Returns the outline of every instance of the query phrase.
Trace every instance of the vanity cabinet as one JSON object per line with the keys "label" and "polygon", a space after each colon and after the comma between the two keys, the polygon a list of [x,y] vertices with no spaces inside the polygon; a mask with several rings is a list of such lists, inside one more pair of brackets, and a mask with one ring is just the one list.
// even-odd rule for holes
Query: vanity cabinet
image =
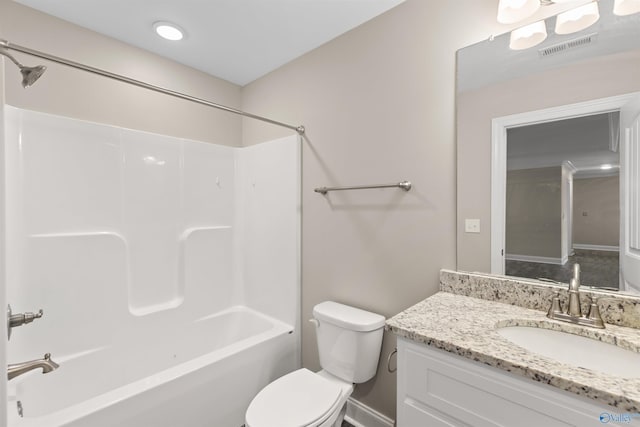
{"label": "vanity cabinet", "polygon": [[593,401],[553,387],[450,353],[398,337],[398,354],[397,427],[486,427],[491,426],[514,427],[541,427],[572,426],[581,427],[610,425],[640,425],[640,414],[629,414],[607,405],[600,405]]}

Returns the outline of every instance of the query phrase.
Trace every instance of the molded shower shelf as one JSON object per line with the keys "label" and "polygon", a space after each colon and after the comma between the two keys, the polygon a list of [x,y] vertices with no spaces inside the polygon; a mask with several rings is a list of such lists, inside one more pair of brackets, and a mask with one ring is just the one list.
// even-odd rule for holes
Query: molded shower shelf
{"label": "molded shower shelf", "polygon": [[126,243],[126,238],[122,234],[112,231],[106,231],[102,230],[100,231],[86,231],[68,232],[48,233],[44,233],[32,234],[28,237],[37,238],[53,238],[78,237],[108,236],[118,237]]}
{"label": "molded shower shelf", "polygon": [[209,231],[232,229],[232,225],[222,225],[220,226],[212,226],[192,227],[188,228],[180,234],[179,240],[183,241],[187,239],[191,234],[202,231]]}
{"label": "molded shower shelf", "polygon": [[129,309],[130,313],[136,316],[143,316],[155,313],[161,311],[173,309],[179,307],[184,301],[184,296],[180,296],[167,301],[162,303],[150,305],[135,307],[130,304]]}

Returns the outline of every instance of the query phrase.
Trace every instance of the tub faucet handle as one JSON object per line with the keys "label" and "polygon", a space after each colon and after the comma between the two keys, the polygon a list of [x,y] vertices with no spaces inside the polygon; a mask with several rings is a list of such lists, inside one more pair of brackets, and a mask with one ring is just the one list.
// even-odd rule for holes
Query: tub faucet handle
{"label": "tub faucet handle", "polygon": [[22,313],[16,314],[12,314],[12,310],[10,304],[7,307],[7,325],[8,339],[10,339],[11,335],[12,328],[16,327],[33,322],[33,321],[42,317],[43,315],[43,311],[41,308],[37,313],[29,312]]}

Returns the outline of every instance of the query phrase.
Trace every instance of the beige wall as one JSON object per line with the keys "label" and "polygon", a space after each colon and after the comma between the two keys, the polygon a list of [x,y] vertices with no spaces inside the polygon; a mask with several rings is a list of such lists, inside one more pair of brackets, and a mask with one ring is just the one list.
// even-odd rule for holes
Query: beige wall
{"label": "beige wall", "polygon": [[[303,147],[303,227],[302,272],[303,365],[311,369],[319,369],[314,331],[307,321],[314,305],[324,300],[334,300],[392,316],[437,291],[439,268],[455,268],[455,54],[457,49],[485,38],[496,30],[495,15],[497,0],[424,1],[409,0],[396,8],[247,86],[243,89],[243,108],[259,114],[269,112],[274,118],[306,126],[308,131]],[[395,347],[395,338],[386,332],[378,375],[369,383],[358,386],[355,395],[358,400],[391,417],[395,417],[395,374],[389,374],[385,368],[386,357]],[[415,187],[407,193],[394,189],[330,193],[326,198],[312,191],[317,186],[371,184],[405,180],[411,180]],[[247,144],[287,133],[283,130],[244,120],[244,139]]]}
{"label": "beige wall", "polygon": [[[490,257],[490,244],[491,144],[491,119],[503,116],[640,91],[640,80],[637,76],[640,69],[640,52],[604,57],[592,62],[579,64],[461,94],[457,98],[457,249],[457,266],[458,270],[489,272],[491,268]],[[481,222],[481,234],[464,233],[464,218],[479,218]]]}
{"label": "beige wall", "polygon": [[[27,65],[45,64],[49,68],[35,85],[25,90],[20,85],[21,77],[19,71],[8,61],[6,67],[6,102],[17,107],[169,135],[235,146],[241,146],[241,117],[167,96],[67,67],[51,63],[16,52],[14,56]],[[26,7],[9,0],[0,0],[0,37],[14,43],[149,83],[238,108],[241,100],[240,87],[148,52],[128,45]]]}
{"label": "beige wall", "polygon": [[560,166],[544,168],[507,171],[506,196],[506,211],[505,242],[507,255],[534,256],[538,257],[561,258],[561,185],[562,171]]}
{"label": "beige wall", "polygon": [[620,216],[619,177],[615,176],[594,178],[574,179],[573,183],[574,195],[573,238],[573,243],[580,244],[610,246],[619,247],[620,224],[619,220]]}

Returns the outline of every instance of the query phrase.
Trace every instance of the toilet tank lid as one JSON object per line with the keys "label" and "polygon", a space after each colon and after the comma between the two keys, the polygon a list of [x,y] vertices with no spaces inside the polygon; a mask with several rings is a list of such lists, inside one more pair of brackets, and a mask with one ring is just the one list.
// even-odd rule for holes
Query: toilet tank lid
{"label": "toilet tank lid", "polygon": [[313,310],[313,314],[316,319],[328,322],[337,326],[354,331],[370,331],[382,328],[385,324],[385,320],[384,316],[360,309],[331,301],[325,301],[315,306]]}

